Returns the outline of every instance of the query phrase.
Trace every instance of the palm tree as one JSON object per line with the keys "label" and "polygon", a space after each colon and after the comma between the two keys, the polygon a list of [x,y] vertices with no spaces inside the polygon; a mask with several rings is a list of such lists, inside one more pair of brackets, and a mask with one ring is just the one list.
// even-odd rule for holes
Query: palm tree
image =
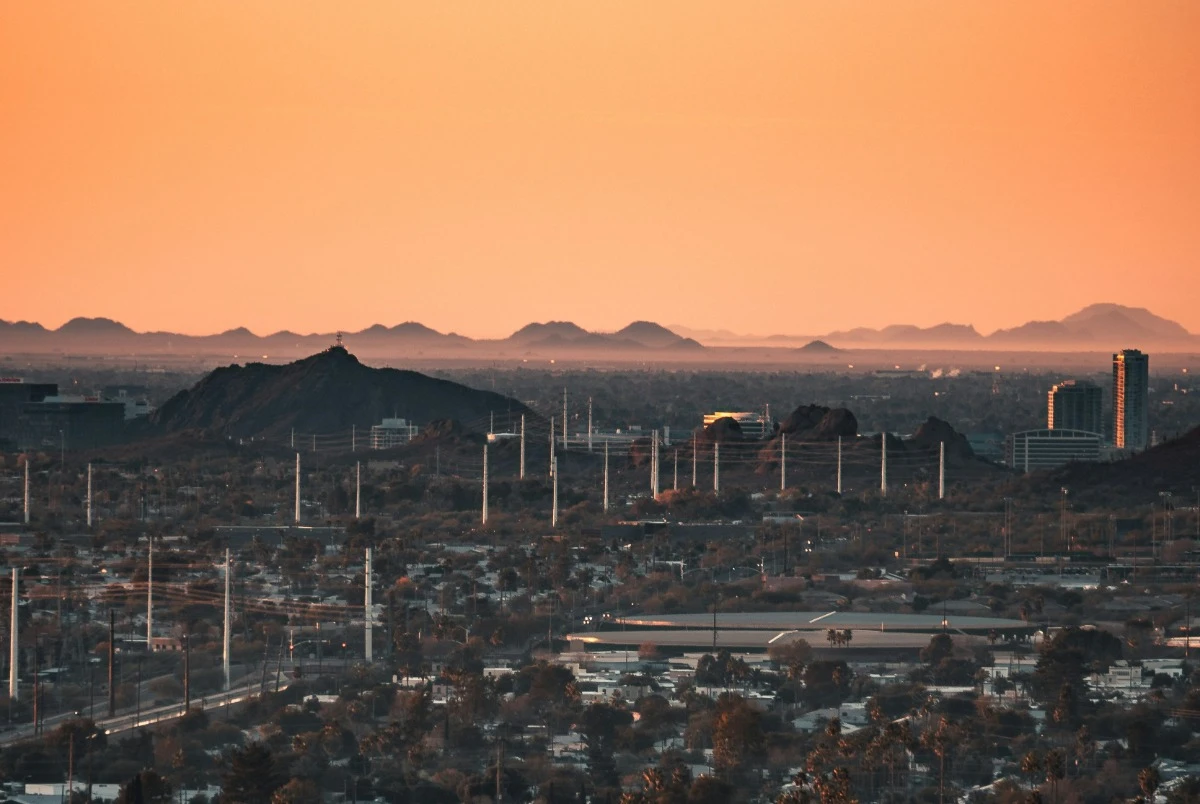
{"label": "palm tree", "polygon": [[1064,777],[1065,764],[1062,752],[1058,748],[1047,752],[1044,763],[1047,781],[1051,782],[1052,794],[1052,799],[1054,804],[1058,804],[1058,794],[1057,787],[1058,781]]}
{"label": "palm tree", "polygon": [[1161,781],[1158,770],[1155,767],[1151,766],[1142,769],[1138,775],[1138,782],[1144,798],[1147,804],[1153,804],[1155,800],[1155,795]]}
{"label": "palm tree", "polygon": [[1020,765],[1021,772],[1027,775],[1030,781],[1030,787],[1033,787],[1033,781],[1036,775],[1042,769],[1042,761],[1038,754],[1034,751],[1030,751],[1022,757]]}

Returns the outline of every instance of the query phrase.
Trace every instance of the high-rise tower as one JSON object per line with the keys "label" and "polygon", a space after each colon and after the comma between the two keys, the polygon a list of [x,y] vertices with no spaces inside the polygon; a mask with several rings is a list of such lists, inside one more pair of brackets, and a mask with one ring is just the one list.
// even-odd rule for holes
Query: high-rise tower
{"label": "high-rise tower", "polygon": [[1148,372],[1149,356],[1137,350],[1128,349],[1113,355],[1113,442],[1116,447],[1129,450],[1144,450],[1149,444],[1148,401]]}
{"label": "high-rise tower", "polygon": [[1102,414],[1102,389],[1092,382],[1069,380],[1053,386],[1048,395],[1047,428],[1051,430],[1074,430],[1092,433],[1104,433]]}

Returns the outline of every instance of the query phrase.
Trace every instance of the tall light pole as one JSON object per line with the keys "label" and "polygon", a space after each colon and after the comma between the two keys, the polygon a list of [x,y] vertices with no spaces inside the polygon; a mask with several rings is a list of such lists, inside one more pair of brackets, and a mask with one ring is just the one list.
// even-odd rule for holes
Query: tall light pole
{"label": "tall light pole", "polygon": [[1060,501],[1060,542],[1065,549],[1069,551],[1069,542],[1067,518],[1067,503],[1068,489],[1062,486]]}

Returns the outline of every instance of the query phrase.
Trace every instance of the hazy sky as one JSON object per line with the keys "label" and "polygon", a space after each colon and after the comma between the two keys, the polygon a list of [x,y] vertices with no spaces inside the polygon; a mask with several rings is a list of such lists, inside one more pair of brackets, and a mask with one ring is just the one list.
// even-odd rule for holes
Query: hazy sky
{"label": "hazy sky", "polygon": [[349,329],[412,320],[474,336],[504,335],[530,320],[569,319],[591,328],[616,328],[636,318],[754,332],[816,333],[855,325],[973,323],[982,330],[1064,315],[1092,301],[1120,301],[1150,308],[1200,332],[1200,3],[1195,0],[788,0],[742,3],[699,0],[502,0],[64,2],[13,0],[0,6],[0,317],[58,324],[75,315],[108,315],[139,329],[210,332],[245,324],[256,331]]}

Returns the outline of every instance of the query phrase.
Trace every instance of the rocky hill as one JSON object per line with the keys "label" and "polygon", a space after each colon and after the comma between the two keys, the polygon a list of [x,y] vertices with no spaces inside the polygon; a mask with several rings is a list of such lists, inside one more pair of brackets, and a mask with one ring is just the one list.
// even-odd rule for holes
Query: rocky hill
{"label": "rocky hill", "polygon": [[348,431],[355,425],[364,438],[369,427],[390,416],[406,418],[420,426],[439,420],[455,420],[468,431],[486,432],[490,413],[498,417],[526,413],[527,409],[517,401],[496,393],[474,389],[414,372],[366,367],[342,347],[335,347],[284,366],[255,363],[229,366],[215,370],[190,389],[177,394],[156,411],[149,425],[158,436],[196,429],[229,437],[285,437],[294,427],[297,432],[322,434]]}

